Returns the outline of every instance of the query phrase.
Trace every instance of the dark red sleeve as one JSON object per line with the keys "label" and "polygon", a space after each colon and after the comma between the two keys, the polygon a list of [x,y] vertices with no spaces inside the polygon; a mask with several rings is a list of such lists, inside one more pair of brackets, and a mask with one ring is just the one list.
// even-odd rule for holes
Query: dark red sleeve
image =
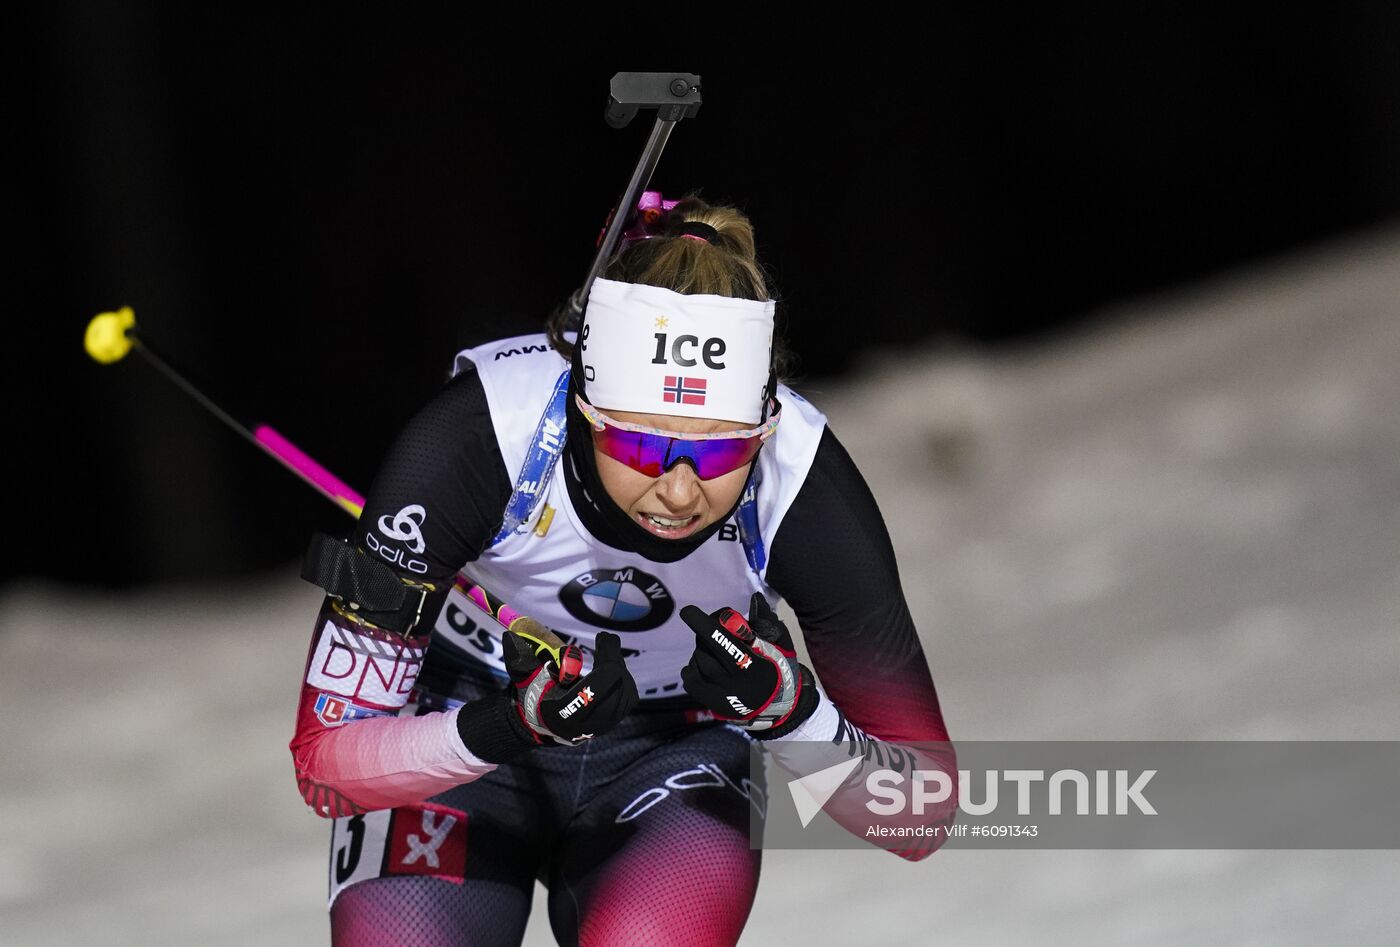
{"label": "dark red sleeve", "polygon": [[[433,619],[446,593],[442,590],[425,602],[420,623],[410,638],[355,623],[334,611],[328,598],[317,616],[305,670],[291,747],[298,786],[307,804],[319,815],[331,817],[413,803],[496,768],[473,755],[462,742],[457,727],[458,710],[401,717],[426,656]],[[445,590],[460,567],[478,556],[499,524],[511,488],[496,440],[482,384],[474,369],[460,373],[408,422],[383,461],[350,540],[358,549],[383,560],[404,579],[432,583]]]}
{"label": "dark red sleeve", "polygon": [[902,591],[895,556],[884,521],[866,482],[835,435],[826,429],[807,478],[773,540],[766,580],[792,606],[822,687],[847,720],[872,736],[891,741],[941,741],[949,739],[930,670]]}
{"label": "dark red sleeve", "polygon": [[[819,711],[798,731],[802,739],[829,741],[842,753],[863,756],[869,766],[882,767],[894,759],[907,760],[913,769],[942,772],[952,788],[949,801],[919,816],[899,815],[889,820],[890,826],[937,828],[937,834],[912,840],[907,837],[875,844],[913,862],[926,857],[942,845],[957,815],[957,765],[928,663],[901,588],[898,570],[888,532],[870,490],[843,446],[827,428],[824,432],[809,475],[777,532],[770,553],[767,581],[793,608],[816,675],[835,713]],[[856,798],[843,805],[838,796],[824,807],[835,820],[860,837],[872,818]]]}
{"label": "dark red sleeve", "polygon": [[495,770],[495,765],[478,758],[464,746],[457,730],[457,710],[400,716],[414,689],[428,644],[428,631],[408,638],[356,624],[335,613],[328,598],[319,614],[305,668],[291,748],[298,787],[308,806],[318,815],[329,818],[414,803]]}

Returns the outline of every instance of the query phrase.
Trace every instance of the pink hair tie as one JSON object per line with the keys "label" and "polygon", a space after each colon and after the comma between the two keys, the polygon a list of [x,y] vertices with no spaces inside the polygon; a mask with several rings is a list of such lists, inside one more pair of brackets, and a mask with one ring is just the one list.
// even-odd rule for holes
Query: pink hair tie
{"label": "pink hair tie", "polygon": [[709,243],[719,233],[714,227],[699,221],[687,221],[674,232],[679,236],[700,240]]}

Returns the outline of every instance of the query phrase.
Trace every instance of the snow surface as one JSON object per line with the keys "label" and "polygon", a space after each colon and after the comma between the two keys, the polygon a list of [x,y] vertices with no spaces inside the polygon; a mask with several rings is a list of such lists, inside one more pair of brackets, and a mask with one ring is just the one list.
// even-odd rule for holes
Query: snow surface
{"label": "snow surface", "polygon": [[[890,527],[907,591],[955,739],[1400,739],[1400,232],[1386,230],[1104,313],[1099,325],[1033,348],[992,355],[932,348],[881,357],[851,382],[805,392],[824,409],[870,480]],[[328,826],[301,806],[286,749],[311,618],[321,597],[289,567],[268,578],[115,596],[45,585],[9,586],[0,602],[0,944],[315,944],[329,940],[324,908]],[[1194,943],[1393,942],[1400,927],[1400,852],[1024,852],[959,850],[911,865],[879,852],[769,852],[745,943]],[[539,897],[526,943],[553,943]]]}

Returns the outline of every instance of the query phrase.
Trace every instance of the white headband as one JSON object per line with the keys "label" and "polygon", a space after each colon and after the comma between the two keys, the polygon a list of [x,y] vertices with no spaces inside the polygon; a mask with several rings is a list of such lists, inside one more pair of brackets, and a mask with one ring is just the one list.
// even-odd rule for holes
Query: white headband
{"label": "white headband", "polygon": [[593,282],[578,339],[587,400],[600,409],[726,420],[755,426],[761,419],[770,371],[775,303],[712,295],[687,295],[654,286],[600,279]]}

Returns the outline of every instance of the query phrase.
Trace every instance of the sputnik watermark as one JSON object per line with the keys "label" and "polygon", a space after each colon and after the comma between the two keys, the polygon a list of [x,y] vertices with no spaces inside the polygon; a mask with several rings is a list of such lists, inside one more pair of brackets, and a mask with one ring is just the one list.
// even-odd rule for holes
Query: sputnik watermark
{"label": "sputnik watermark", "polygon": [[864,848],[872,845],[901,851],[950,847],[1077,849],[1400,849],[1400,820],[1394,817],[1394,799],[1400,798],[1400,741],[1115,741],[911,743],[842,740],[755,743],[751,777],[786,785],[788,791],[771,795],[767,812],[751,817],[751,844],[768,848]]}
{"label": "sputnik watermark", "polygon": [[862,763],[862,758],[854,758],[789,782],[789,790],[797,810],[803,828],[807,827],[835,792],[840,789],[849,774]]}
{"label": "sputnik watermark", "polygon": [[[1142,793],[1157,770],[1144,770],[1134,775],[1127,770],[1094,770],[1092,774],[1074,769],[1059,769],[1048,776],[1044,770],[1010,769],[983,771],[984,785],[981,802],[974,801],[975,786],[974,773],[968,770],[958,770],[958,810],[969,815],[987,815],[997,811],[1000,802],[999,785],[1003,782],[1016,784],[1016,815],[1027,816],[1033,813],[1032,793],[1043,788],[1046,806],[1034,809],[1052,815],[1065,813],[1064,800],[1068,786],[1076,815],[1089,815],[1092,780],[1093,813],[1100,815],[1159,814]],[[945,803],[953,796],[952,780],[946,772],[935,770],[914,770],[910,780],[903,773],[881,768],[865,776],[865,788],[874,798],[864,804],[875,815],[893,815],[907,811],[919,816]],[[913,783],[909,793],[905,792],[905,783]]]}
{"label": "sputnik watermark", "polygon": [[[976,781],[971,770],[958,771],[958,810],[971,815],[987,815],[997,811],[1000,800],[999,786],[1004,782],[1016,785],[1016,815],[1032,815],[1032,794],[1038,786],[1044,789],[1047,814],[1058,815],[1066,811],[1065,796],[1071,794],[1074,813],[1087,816],[1092,801],[1094,815],[1158,814],[1143,792],[1157,771],[1148,769],[1134,775],[1126,770],[1096,770],[1091,773],[1065,768],[1049,774],[1042,770],[983,771],[984,788],[979,802],[974,800]],[[877,769],[864,776],[864,789],[870,797],[862,804],[874,815],[889,816],[907,812],[918,816],[944,808],[953,794],[953,780],[941,770],[914,770],[910,776],[890,769]],[[788,787],[804,829],[864,760],[857,757],[790,781]],[[879,834],[873,826],[870,834]]]}

